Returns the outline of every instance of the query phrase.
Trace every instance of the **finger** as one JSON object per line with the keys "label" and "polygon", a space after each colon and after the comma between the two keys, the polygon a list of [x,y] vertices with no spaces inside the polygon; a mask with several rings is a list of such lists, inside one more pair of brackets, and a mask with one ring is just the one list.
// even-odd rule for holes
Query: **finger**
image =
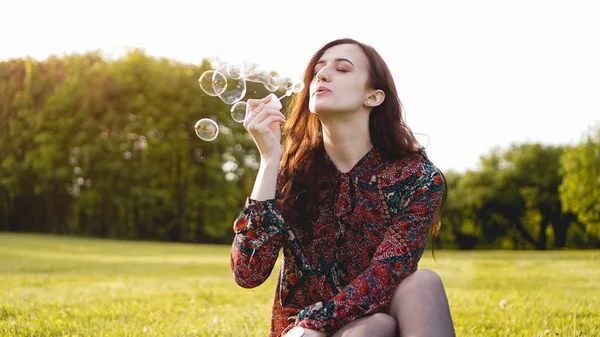
{"label": "finger", "polygon": [[245,117],[245,121],[246,121],[250,122],[261,115],[260,120],[266,118],[266,115],[275,114],[279,115],[280,116],[285,119],[286,119],[285,115],[282,114],[279,109],[275,109],[272,107],[263,103],[261,103],[257,108],[253,109],[247,108],[247,114]]}
{"label": "finger", "polygon": [[285,119],[284,119],[279,116],[276,116],[272,115],[257,123],[253,123],[253,124],[249,126],[249,130],[253,132],[257,132],[260,133],[269,131],[269,126],[273,124],[274,123],[278,122],[282,124],[285,123]]}
{"label": "finger", "polygon": [[259,115],[259,114],[266,106],[266,105],[262,103],[255,108],[252,108],[248,105],[246,109],[246,113],[243,124],[245,126],[251,122],[255,118]]}
{"label": "finger", "polygon": [[257,107],[261,102],[262,104],[262,99],[249,99],[245,102],[247,103],[247,108],[249,109]]}
{"label": "finger", "polygon": [[267,105],[265,103],[261,103],[256,107],[253,108],[251,107],[246,108],[251,111],[254,115],[258,115],[260,112],[264,110]]}
{"label": "finger", "polygon": [[267,106],[262,109],[254,116],[252,117],[251,121],[254,123],[259,123],[261,122],[265,119],[271,116],[277,116],[281,118],[285,121],[286,119],[285,115],[278,110]]}

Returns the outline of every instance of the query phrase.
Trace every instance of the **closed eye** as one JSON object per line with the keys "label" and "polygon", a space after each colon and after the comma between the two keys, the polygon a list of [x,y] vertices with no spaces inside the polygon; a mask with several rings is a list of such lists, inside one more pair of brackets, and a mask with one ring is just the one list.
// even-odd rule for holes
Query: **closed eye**
{"label": "closed eye", "polygon": [[313,77],[317,75],[316,74],[323,68],[323,65],[317,65],[313,70]]}

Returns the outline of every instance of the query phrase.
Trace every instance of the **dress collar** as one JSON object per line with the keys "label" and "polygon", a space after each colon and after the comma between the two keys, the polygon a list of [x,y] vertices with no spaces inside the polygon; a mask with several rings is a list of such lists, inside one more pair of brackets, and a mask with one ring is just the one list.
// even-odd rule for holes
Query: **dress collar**
{"label": "dress collar", "polygon": [[345,173],[341,172],[335,165],[326,151],[324,151],[326,160],[335,170],[337,175],[351,175],[373,170],[379,166],[382,162],[381,154],[379,150],[374,146],[351,168],[351,170]]}

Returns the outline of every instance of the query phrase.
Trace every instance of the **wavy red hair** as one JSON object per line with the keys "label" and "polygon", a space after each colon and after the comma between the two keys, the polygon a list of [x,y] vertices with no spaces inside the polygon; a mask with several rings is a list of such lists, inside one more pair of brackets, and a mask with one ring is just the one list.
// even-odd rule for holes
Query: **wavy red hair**
{"label": "wavy red hair", "polygon": [[[293,228],[301,229],[312,240],[311,221],[316,214],[317,208],[317,193],[320,188],[326,188],[329,183],[333,181],[335,170],[326,163],[321,124],[317,116],[309,112],[309,87],[313,77],[313,69],[320,58],[329,47],[342,44],[353,44],[359,46],[366,56],[370,64],[368,86],[372,89],[382,89],[385,94],[385,101],[370,112],[369,125],[371,142],[385,158],[393,160],[412,155],[421,155],[427,158],[424,148],[419,144],[403,118],[403,110],[391,72],[381,56],[373,47],[349,38],[345,38],[332,41],[324,45],[312,56],[303,74],[304,90],[293,97],[287,115],[287,121],[282,128],[283,146],[283,154],[280,173],[280,192],[282,196],[278,202],[278,207],[287,223]],[[436,214],[436,225],[431,228],[435,236],[439,228],[439,218]]]}

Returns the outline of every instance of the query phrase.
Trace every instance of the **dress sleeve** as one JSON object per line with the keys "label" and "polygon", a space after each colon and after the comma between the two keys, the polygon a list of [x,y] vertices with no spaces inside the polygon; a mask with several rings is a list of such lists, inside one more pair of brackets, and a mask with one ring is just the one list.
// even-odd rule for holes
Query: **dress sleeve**
{"label": "dress sleeve", "polygon": [[233,224],[234,236],[230,257],[230,264],[235,282],[240,286],[246,288],[253,288],[259,286],[269,277],[276,262],[283,243],[284,223],[283,218],[276,207],[276,201],[280,196],[278,187],[275,199],[260,201],[247,198],[245,205]]}
{"label": "dress sleeve", "polygon": [[337,330],[354,320],[377,312],[389,304],[399,284],[407,277],[416,271],[419,261],[425,248],[427,237],[444,192],[444,183],[441,174],[433,164],[424,165],[415,173],[409,177],[410,185],[405,186],[407,198],[403,198],[399,205],[391,205],[390,210],[398,210],[391,217],[391,224],[387,229],[383,240],[376,250],[369,266],[329,301],[315,303],[303,309],[297,316],[296,325],[325,332],[331,335]]}

